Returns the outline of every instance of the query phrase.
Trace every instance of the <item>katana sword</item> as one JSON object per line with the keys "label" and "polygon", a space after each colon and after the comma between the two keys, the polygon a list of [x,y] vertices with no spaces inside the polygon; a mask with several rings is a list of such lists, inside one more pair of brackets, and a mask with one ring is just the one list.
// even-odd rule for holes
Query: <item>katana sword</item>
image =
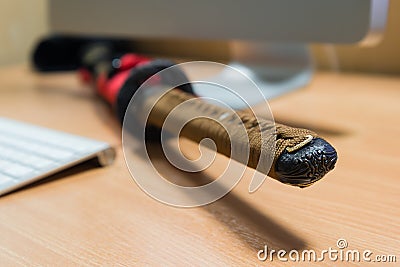
{"label": "katana sword", "polygon": [[[143,101],[143,106],[152,105],[152,109],[148,119],[146,132],[152,137],[160,135],[160,129],[169,113],[177,106],[190,100],[191,104],[185,112],[174,114],[174,120],[179,121],[190,114],[197,118],[188,122],[179,134],[193,141],[198,142],[205,138],[211,138],[215,143],[218,153],[230,157],[283,183],[300,187],[306,187],[321,179],[326,174],[333,169],[337,160],[337,154],[334,148],[326,141],[315,133],[307,129],[295,128],[280,124],[276,124],[271,120],[257,118],[251,113],[240,111],[233,114],[225,108],[197,99],[189,82],[160,96],[156,93],[150,95]],[[130,53],[118,56],[113,55],[110,48],[99,44],[88,47],[83,56],[83,66],[80,71],[82,79],[87,82],[94,84],[98,93],[114,108],[118,117],[122,123],[131,99],[140,86],[148,79],[163,70],[175,65],[171,60],[152,60],[146,57]],[[239,147],[249,147],[249,155],[248,160],[244,160],[232,154],[232,146]],[[245,129],[247,136],[242,136],[231,139],[227,132],[236,130],[239,126]],[[266,168],[262,163],[266,160],[263,155],[267,149],[273,156],[271,168]],[[181,78],[186,76],[182,70],[174,74]],[[262,133],[275,129],[273,137]],[[225,119],[223,126],[217,121]]]}

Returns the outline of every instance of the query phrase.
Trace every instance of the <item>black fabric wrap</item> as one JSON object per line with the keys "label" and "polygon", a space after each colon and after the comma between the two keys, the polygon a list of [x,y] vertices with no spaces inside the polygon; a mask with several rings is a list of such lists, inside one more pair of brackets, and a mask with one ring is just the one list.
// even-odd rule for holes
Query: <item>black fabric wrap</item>
{"label": "black fabric wrap", "polygon": [[[173,61],[161,59],[158,59],[132,69],[128,78],[120,90],[117,99],[117,103],[116,108],[117,116],[122,124],[125,114],[126,110],[132,97],[142,84],[149,78],[162,70],[170,67],[176,65]],[[178,88],[184,91],[193,94],[193,91],[189,81],[183,71],[182,71],[177,68],[173,68],[174,73],[171,75],[161,76],[163,84],[173,85],[176,80],[182,81],[183,80],[188,82]]]}

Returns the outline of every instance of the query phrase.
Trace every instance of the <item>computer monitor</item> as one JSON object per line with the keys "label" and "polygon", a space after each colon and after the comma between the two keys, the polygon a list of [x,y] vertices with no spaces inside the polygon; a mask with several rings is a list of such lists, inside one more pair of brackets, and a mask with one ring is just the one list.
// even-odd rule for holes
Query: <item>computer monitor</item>
{"label": "computer monitor", "polygon": [[[389,0],[220,0],[216,1],[158,0],[133,1],[129,0],[110,1],[106,0],[50,0],[50,28],[54,33],[102,35],[135,38],[177,38],[223,40],[231,40],[232,60],[231,65],[249,75],[261,89],[267,99],[306,85],[313,74],[312,62],[307,43],[357,43],[370,45],[376,43],[382,34],[385,26]],[[222,74],[215,76],[215,81],[230,79]],[[208,94],[201,88],[194,88],[199,95]]]}

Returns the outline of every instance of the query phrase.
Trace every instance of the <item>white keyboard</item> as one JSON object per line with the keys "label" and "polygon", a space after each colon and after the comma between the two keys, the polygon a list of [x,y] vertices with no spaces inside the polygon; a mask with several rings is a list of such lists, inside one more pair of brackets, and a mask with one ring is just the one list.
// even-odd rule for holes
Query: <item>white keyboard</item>
{"label": "white keyboard", "polygon": [[0,117],[0,196],[45,177],[89,159],[97,157],[100,165],[105,166],[113,162],[115,155],[115,151],[109,144],[86,138],[66,133],[32,125]]}

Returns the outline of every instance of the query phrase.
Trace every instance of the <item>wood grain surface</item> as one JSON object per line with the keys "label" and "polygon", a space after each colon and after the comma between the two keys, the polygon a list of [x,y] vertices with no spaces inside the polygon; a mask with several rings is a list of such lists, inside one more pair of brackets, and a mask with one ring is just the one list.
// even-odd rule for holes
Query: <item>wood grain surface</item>
{"label": "wood grain surface", "polygon": [[[140,266],[236,266],[240,265],[255,266],[366,265],[361,262],[349,263],[326,260],[322,262],[281,262],[277,259],[263,262],[257,259],[257,252],[266,245],[272,250],[313,249],[319,252],[330,247],[337,248],[336,243],[339,238],[346,238],[348,249],[371,250],[374,255],[397,255],[397,263],[387,263],[394,267],[400,260],[400,159],[399,155],[400,141],[400,77],[368,76],[352,74],[317,73],[308,87],[270,102],[276,121],[292,126],[309,128],[327,139],[336,147],[339,157],[336,169],[310,188],[298,189],[268,179],[256,193],[250,195],[247,190],[252,171],[248,170],[237,187],[221,200],[201,208],[184,209],[167,206],[154,200],[141,191],[131,177],[125,163],[121,148],[121,128],[111,110],[89,89],[79,83],[74,73],[48,74],[34,74],[25,65],[0,69],[0,115],[110,142],[117,148],[117,158],[113,166],[98,169],[91,164],[84,164],[56,175],[37,185],[0,198],[0,266],[73,266],[77,265]],[[224,157],[217,157],[215,166],[199,174],[189,175],[175,170],[162,157],[156,145],[149,148],[155,165],[173,180],[184,183],[189,180],[201,183],[215,179],[226,161]],[[198,153],[197,145],[184,140],[184,153],[194,158]],[[137,167],[145,161],[137,157]]]}

